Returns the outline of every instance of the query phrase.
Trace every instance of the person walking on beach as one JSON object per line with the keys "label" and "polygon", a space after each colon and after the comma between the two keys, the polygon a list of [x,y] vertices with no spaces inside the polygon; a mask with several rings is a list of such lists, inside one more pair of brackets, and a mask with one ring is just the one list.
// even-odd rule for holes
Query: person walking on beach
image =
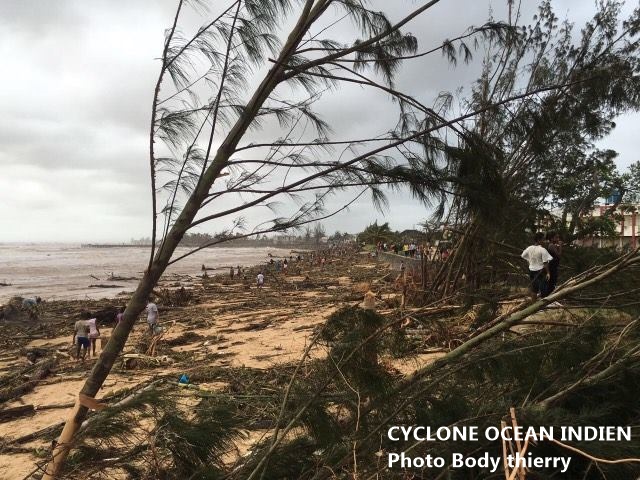
{"label": "person walking on beach", "polygon": [[158,319],[159,317],[157,305],[153,302],[149,301],[146,307],[147,315],[147,320],[150,334],[153,335],[156,327],[158,323]]}
{"label": "person walking on beach", "polygon": [[264,282],[264,276],[261,270],[256,277],[257,285],[258,290],[261,290],[263,288]]}
{"label": "person walking on beach", "polygon": [[287,275],[288,271],[288,263],[287,259],[284,259],[283,264],[283,272],[285,276]]}
{"label": "person walking on beach", "polygon": [[539,232],[534,235],[534,244],[529,246],[522,252],[521,257],[528,262],[530,282],[530,291],[531,299],[535,302],[538,296],[542,297],[546,296],[546,285],[550,277],[549,262],[554,259],[543,246],[544,238],[544,234]]}
{"label": "person walking on beach", "polygon": [[[74,325],[74,332],[72,342],[72,344],[76,346],[76,360],[84,362],[86,357],[87,352],[90,344],[89,335],[89,326],[85,318],[80,320],[76,321]],[[82,358],[79,357],[82,349]],[[84,317],[89,317],[90,315],[85,314]]]}
{"label": "person walking on beach", "polygon": [[[100,332],[97,323],[97,318],[90,318],[86,321],[89,328],[89,336],[90,346],[94,358],[96,355],[96,344],[97,340],[100,336]],[[89,352],[89,356],[91,356],[91,352]]]}
{"label": "person walking on beach", "polygon": [[560,236],[557,232],[548,232],[547,237],[548,242],[547,250],[553,258],[548,264],[550,277],[546,289],[546,295],[551,294],[555,289],[558,282],[559,268],[562,251],[562,244]]}
{"label": "person walking on beach", "polygon": [[125,309],[126,308],[122,307],[119,310],[119,311],[116,316],[116,324],[118,324],[122,321],[124,317],[124,313]]}

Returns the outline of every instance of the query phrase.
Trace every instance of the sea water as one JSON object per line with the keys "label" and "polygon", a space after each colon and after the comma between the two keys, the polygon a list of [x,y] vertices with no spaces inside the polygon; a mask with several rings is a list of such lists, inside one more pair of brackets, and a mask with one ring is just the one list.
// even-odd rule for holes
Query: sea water
{"label": "sea water", "polygon": [[[123,291],[132,292],[137,284],[137,280],[121,281],[112,281],[108,280],[110,274],[120,277],[133,277],[140,278],[148,263],[150,250],[148,247],[82,247],[78,244],[0,244],[0,284],[7,283],[11,286],[0,286],[0,304],[15,296],[29,297],[39,296],[46,300],[97,298],[111,298]],[[219,247],[202,250],[168,267],[165,275],[201,275],[201,265],[212,268],[234,265],[249,266],[267,262],[269,253],[275,256],[288,256],[290,251],[269,247],[249,248],[241,247],[235,248]],[[89,285],[116,285],[120,288],[89,288]],[[191,249],[181,247],[176,250],[174,257],[184,254]],[[223,269],[209,273],[224,273]]]}

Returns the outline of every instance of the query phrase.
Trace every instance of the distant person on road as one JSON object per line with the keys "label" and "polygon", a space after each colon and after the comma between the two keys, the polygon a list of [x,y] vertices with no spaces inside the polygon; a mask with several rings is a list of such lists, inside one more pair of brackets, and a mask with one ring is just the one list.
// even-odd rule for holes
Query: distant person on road
{"label": "distant person on road", "polygon": [[562,253],[562,244],[560,236],[557,232],[547,232],[547,238],[548,242],[547,250],[553,258],[548,264],[550,277],[546,289],[546,295],[551,294],[556,288],[558,281],[560,260]]}
{"label": "distant person on road", "polygon": [[[96,344],[97,340],[100,336],[100,332],[97,323],[97,318],[90,318],[86,321],[89,328],[89,337],[91,350],[93,353],[93,357],[97,356],[96,355]],[[91,357],[91,351],[90,354]]]}
{"label": "distant person on road", "polygon": [[531,299],[535,302],[538,296],[542,297],[546,296],[546,286],[550,277],[549,262],[554,259],[543,246],[544,238],[544,234],[539,232],[534,235],[534,244],[528,247],[522,252],[521,257],[528,262],[530,282],[530,289]]}
{"label": "distant person on road", "polygon": [[22,309],[27,312],[28,315],[31,320],[38,320],[39,316],[39,306],[41,302],[41,298],[37,296],[33,298],[24,298],[22,302]]}
{"label": "distant person on road", "polygon": [[154,331],[158,324],[159,316],[158,312],[158,308],[156,304],[150,301],[149,301],[146,307],[147,315],[147,320],[150,334],[153,335]]}
{"label": "distant person on road", "polygon": [[258,291],[259,290],[262,289],[264,285],[264,274],[261,272],[259,272],[256,278]]}
{"label": "distant person on road", "polygon": [[[90,345],[89,334],[89,327],[87,319],[91,315],[86,313],[82,316],[85,317],[75,322],[74,327],[74,332],[72,342],[72,344],[76,346],[76,360],[84,362]],[[82,357],[79,356],[82,350]]]}

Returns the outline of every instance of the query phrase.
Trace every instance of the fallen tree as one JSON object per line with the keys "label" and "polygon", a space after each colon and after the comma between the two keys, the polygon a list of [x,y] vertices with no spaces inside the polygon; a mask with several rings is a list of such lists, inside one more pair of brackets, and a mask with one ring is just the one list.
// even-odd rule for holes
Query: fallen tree
{"label": "fallen tree", "polygon": [[[149,141],[152,200],[152,246],[146,271],[80,393],[88,398],[96,396],[123,348],[133,325],[166,268],[188,254],[225,241],[296,228],[344,211],[367,192],[377,204],[384,201],[383,186],[409,185],[418,200],[444,199],[453,188],[459,202],[475,202],[483,192],[501,192],[494,175],[502,168],[499,148],[463,126],[465,120],[489,117],[498,109],[531,98],[542,98],[545,112],[554,111],[543,100],[568,90],[600,86],[600,76],[548,76],[545,80],[482,102],[464,113],[446,118],[410,95],[396,90],[392,81],[401,61],[420,58],[415,37],[401,31],[409,22],[438,4],[439,0],[426,1],[393,24],[383,14],[366,8],[361,2],[325,0],[288,1],[234,0],[219,8],[196,33],[184,39],[179,33],[179,21],[187,2],[180,0],[171,26],[167,32],[152,103]],[[314,113],[310,106],[333,87],[351,83],[381,92],[398,104],[397,125],[362,139],[328,139],[329,125]],[[454,62],[457,44],[466,57],[472,53],[463,40],[473,37],[486,38],[494,44],[507,45],[514,32],[512,26],[489,21],[425,53],[443,52]],[[87,408],[78,402],[66,422],[43,479],[57,478],[75,437],[87,414]],[[458,360],[471,350],[545,305],[519,312],[448,353],[447,360],[416,374],[415,381]],[[356,22],[355,34],[366,37],[347,44],[330,39],[319,39],[329,7],[335,6]],[[210,242],[176,258],[174,254],[185,233],[207,222],[225,220],[231,225]],[[245,218],[237,216],[251,208],[274,208],[273,201],[304,198],[286,217],[277,217],[244,231]],[[311,400],[294,415],[257,465],[244,464],[238,471],[255,478],[265,465],[273,465],[272,453],[313,404]],[[275,142],[240,144],[260,121],[278,121],[282,134]],[[334,191],[356,189],[352,199],[326,213],[326,200]],[[445,295],[463,274],[459,264],[441,275]],[[255,89],[248,89],[245,81],[254,66],[269,67]],[[280,48],[276,34],[288,14],[295,14],[294,21]],[[439,132],[448,131],[466,146],[462,149],[450,147]],[[306,89],[308,96],[291,101],[291,85]],[[212,88],[208,101],[200,101],[200,81]],[[324,154],[336,146],[345,148],[346,159]],[[162,84],[167,75],[174,81],[174,89],[168,94]],[[202,62],[209,67],[202,75],[191,67]],[[319,137],[309,138],[308,127]],[[391,151],[401,151],[398,157],[390,156]],[[402,382],[392,390],[404,390]],[[409,144],[420,152],[406,149]]]}

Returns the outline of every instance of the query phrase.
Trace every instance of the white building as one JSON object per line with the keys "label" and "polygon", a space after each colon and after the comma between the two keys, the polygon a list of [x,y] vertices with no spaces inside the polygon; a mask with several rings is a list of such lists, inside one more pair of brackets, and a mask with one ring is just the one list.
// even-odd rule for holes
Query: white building
{"label": "white building", "polygon": [[[614,247],[621,248],[630,247],[635,249],[638,245],[638,237],[640,234],[640,204],[625,205],[616,209],[614,213],[614,217],[618,234],[617,238],[596,238],[590,239],[592,245],[600,247]],[[607,213],[613,206],[612,204],[603,204],[595,207],[591,214],[594,217],[598,217]]]}

